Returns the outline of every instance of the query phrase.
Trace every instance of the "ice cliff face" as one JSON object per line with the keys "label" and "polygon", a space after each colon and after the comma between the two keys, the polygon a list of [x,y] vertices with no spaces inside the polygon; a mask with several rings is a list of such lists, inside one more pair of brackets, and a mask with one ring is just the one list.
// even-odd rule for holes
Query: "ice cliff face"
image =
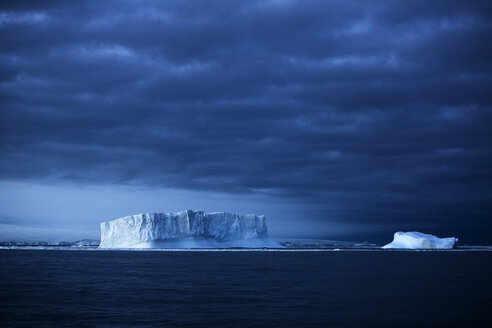
{"label": "ice cliff face", "polygon": [[168,248],[223,247],[275,247],[279,245],[267,238],[266,216],[259,216],[252,214],[240,215],[236,214],[219,212],[206,214],[202,211],[195,211],[189,210],[176,213],[147,213],[124,217],[111,221],[101,223],[101,248]]}
{"label": "ice cliff face", "polygon": [[458,241],[458,238],[453,237],[447,238],[439,238],[433,235],[416,232],[397,232],[394,234],[394,238],[392,242],[382,247],[383,248],[413,249],[450,249],[454,248]]}

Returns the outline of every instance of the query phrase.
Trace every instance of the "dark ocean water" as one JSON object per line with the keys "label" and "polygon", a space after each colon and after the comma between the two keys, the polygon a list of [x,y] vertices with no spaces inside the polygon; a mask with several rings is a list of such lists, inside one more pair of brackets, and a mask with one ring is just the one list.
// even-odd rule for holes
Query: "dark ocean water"
{"label": "dark ocean water", "polygon": [[492,252],[384,252],[380,251],[338,252],[180,252],[16,250],[0,250],[0,327],[288,327],[436,327],[488,327],[492,316]]}

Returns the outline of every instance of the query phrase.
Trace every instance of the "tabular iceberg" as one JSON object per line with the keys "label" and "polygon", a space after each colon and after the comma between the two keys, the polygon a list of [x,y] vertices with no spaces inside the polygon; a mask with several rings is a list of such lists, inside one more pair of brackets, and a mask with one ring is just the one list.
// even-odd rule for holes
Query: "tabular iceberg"
{"label": "tabular iceberg", "polygon": [[394,238],[392,242],[382,247],[386,249],[390,248],[409,249],[450,249],[454,248],[457,244],[458,238],[453,237],[445,238],[439,238],[433,235],[416,232],[397,232],[394,234]]}
{"label": "tabular iceberg", "polygon": [[277,243],[268,239],[267,232],[266,217],[261,215],[247,214],[242,215],[222,212],[209,213],[189,210],[175,213],[147,213],[124,217],[101,223],[101,239],[100,248],[216,248],[239,247],[282,247]]}

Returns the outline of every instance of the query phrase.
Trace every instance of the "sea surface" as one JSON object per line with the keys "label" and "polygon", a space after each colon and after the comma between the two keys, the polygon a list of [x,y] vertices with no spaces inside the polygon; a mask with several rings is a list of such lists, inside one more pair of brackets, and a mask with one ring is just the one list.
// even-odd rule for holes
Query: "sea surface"
{"label": "sea surface", "polygon": [[29,250],[0,250],[0,327],[437,327],[488,327],[492,317],[492,251],[444,251],[422,252],[388,251],[272,252],[264,251],[193,252]]}

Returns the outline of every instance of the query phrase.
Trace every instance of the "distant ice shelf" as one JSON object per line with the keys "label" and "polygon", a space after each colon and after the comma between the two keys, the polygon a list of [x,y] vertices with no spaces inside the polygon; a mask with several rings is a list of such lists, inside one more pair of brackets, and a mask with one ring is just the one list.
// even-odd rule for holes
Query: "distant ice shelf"
{"label": "distant ice shelf", "polygon": [[380,249],[377,245],[366,241],[362,242],[344,241],[337,240],[317,239],[312,239],[298,238],[294,239],[290,238],[284,238],[282,239],[275,239],[279,244],[288,248],[301,249],[366,249]]}
{"label": "distant ice shelf", "polygon": [[419,232],[397,232],[394,234],[394,238],[392,242],[382,247],[382,248],[387,249],[395,248],[396,249],[451,249],[457,246],[458,238],[453,237],[445,238],[440,238],[430,234],[426,234]]}
{"label": "distant ice shelf", "polygon": [[266,220],[265,216],[252,214],[237,214],[221,212],[207,213],[200,211],[189,210],[175,213],[146,213],[123,217],[110,221],[101,223],[101,239],[100,248],[219,248],[242,247],[252,248],[269,247],[283,247],[268,238]]}

